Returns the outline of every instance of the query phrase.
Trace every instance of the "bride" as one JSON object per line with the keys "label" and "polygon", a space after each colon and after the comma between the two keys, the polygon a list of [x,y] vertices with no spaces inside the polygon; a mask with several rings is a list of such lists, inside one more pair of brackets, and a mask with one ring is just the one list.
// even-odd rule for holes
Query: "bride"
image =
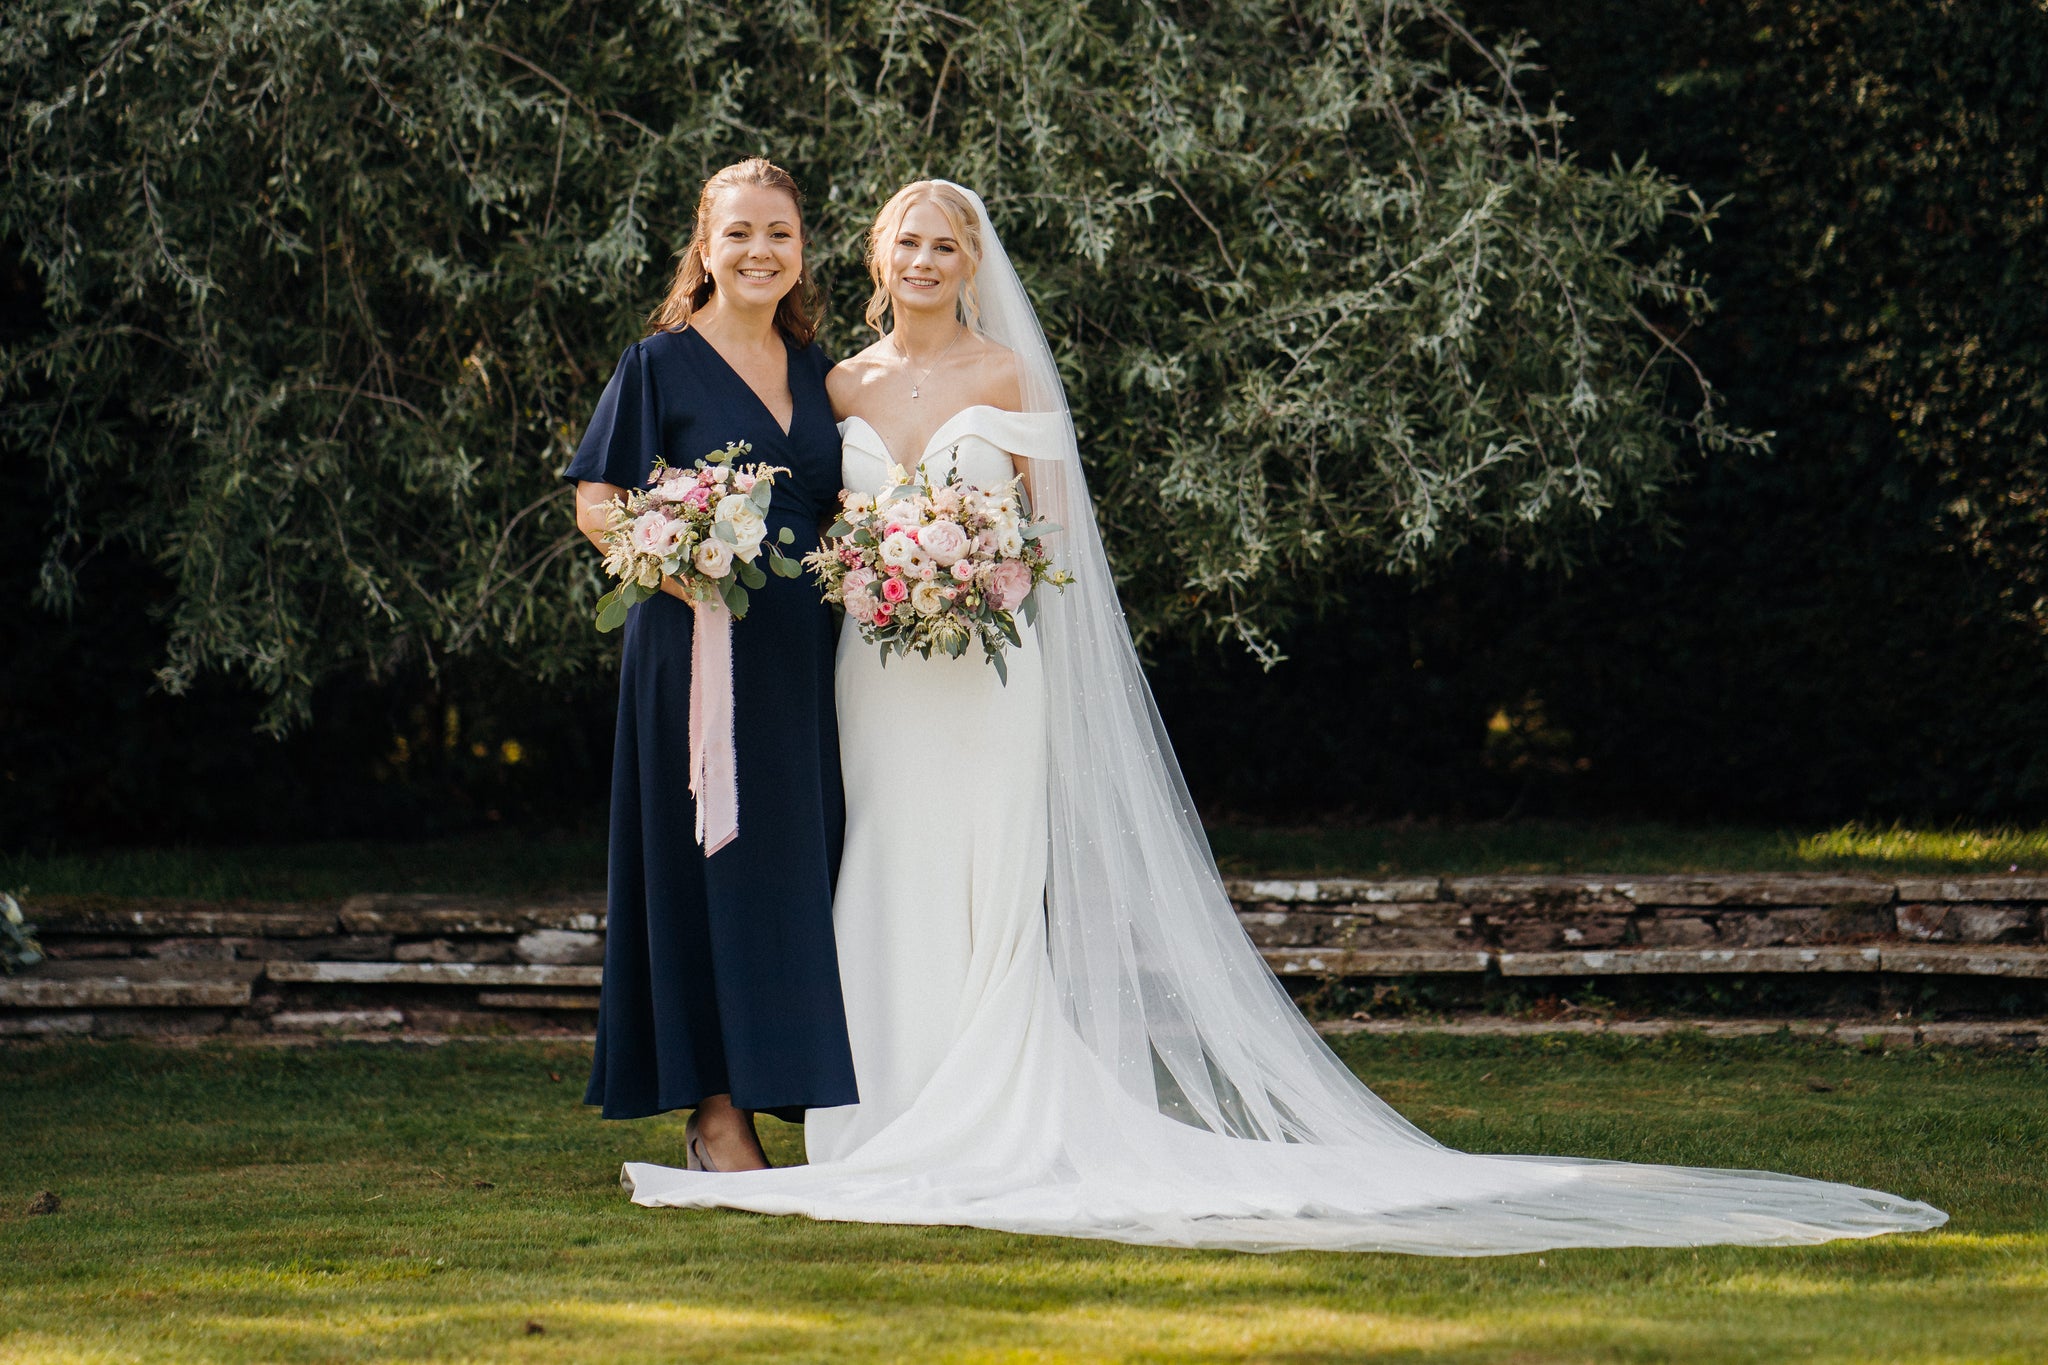
{"label": "bride", "polygon": [[882,660],[850,622],[841,629],[835,690],[849,813],[833,916],[860,1104],[807,1112],[808,1166],[723,1174],[628,1162],[621,1179],[637,1204],[732,1208],[833,1220],[958,1225],[1155,1244],[1260,1250],[1345,1249],[1470,1256],[1578,1246],[1806,1243],[1939,1226],[1943,1212],[1874,1190],[1773,1174],[1459,1152],[1438,1144],[1373,1095],[1321,1042],[1247,940],[1224,892],[1131,646],[1100,540],[1060,379],[1029,302],[977,195],[946,181],[923,181],[898,192],[870,230],[871,324],[893,328],[830,376],[848,489],[882,492],[892,462],[989,486],[1022,472],[1038,513],[1064,529],[1049,539],[1073,586],[1043,591],[1038,622],[1009,653],[1007,685],[977,657]]}

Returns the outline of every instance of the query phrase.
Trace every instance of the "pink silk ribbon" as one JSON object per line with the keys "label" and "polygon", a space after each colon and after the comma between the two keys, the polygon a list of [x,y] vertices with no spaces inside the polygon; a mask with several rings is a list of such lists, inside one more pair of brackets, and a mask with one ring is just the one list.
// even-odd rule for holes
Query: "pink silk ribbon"
{"label": "pink silk ribbon", "polygon": [[733,673],[731,640],[732,618],[721,602],[693,602],[694,617],[689,716],[690,738],[690,790],[696,803],[696,838],[709,858],[738,836],[738,817]]}

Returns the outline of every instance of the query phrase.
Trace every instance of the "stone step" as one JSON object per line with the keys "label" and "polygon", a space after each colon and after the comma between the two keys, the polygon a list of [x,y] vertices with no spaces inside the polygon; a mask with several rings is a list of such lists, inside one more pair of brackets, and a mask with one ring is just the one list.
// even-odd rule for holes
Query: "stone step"
{"label": "stone step", "polygon": [[291,983],[565,987],[592,987],[600,985],[602,970],[599,966],[409,962],[283,962],[265,963],[265,974],[272,982]]}
{"label": "stone step", "polygon": [[2048,978],[2048,947],[1972,945],[1887,945],[1882,948],[1883,970],[1889,973],[1962,975],[2036,979]]}
{"label": "stone step", "polygon": [[27,1009],[150,1008],[211,1008],[243,1006],[251,1002],[251,982],[219,977],[195,980],[158,977],[139,979],[109,975],[101,977],[50,977],[37,975],[0,978],[0,1007]]}
{"label": "stone step", "polygon": [[1362,950],[1295,948],[1264,949],[1262,956],[1275,973],[1284,976],[1368,977],[1485,972],[1492,955],[1482,951],[1413,950]]}
{"label": "stone step", "polygon": [[1680,974],[1871,972],[1882,970],[1879,947],[1780,947],[1748,949],[1622,949],[1576,952],[1508,952],[1497,955],[1501,975],[1518,977]]}
{"label": "stone step", "polygon": [[1344,905],[1437,901],[1443,898],[1444,888],[1440,877],[1422,877],[1385,880],[1332,879],[1314,880],[1226,879],[1226,893],[1239,905],[1262,902]]}
{"label": "stone step", "polygon": [[2048,877],[2007,875],[1948,879],[1924,878],[1901,879],[1897,885],[1898,898],[1903,902],[2048,902]]}
{"label": "stone step", "polygon": [[1784,1032],[1793,1036],[1819,1038],[1858,1048],[1900,1048],[1920,1046],[2010,1048],[2028,1050],[2048,1047],[2048,1020],[1955,1021],[1951,1022],[1717,1019],[1702,1020],[1660,1019],[1620,1021],[1582,1020],[1539,1021],[1495,1018],[1441,1020],[1351,1020],[1319,1021],[1314,1027],[1325,1036],[1365,1035],[1386,1036],[1441,1035],[1491,1037],[1537,1037],[1561,1035],[1654,1038],[1692,1032],[1711,1038],[1764,1037]]}
{"label": "stone step", "polygon": [[268,938],[302,938],[336,934],[338,927],[336,907],[331,903],[216,901],[180,898],[51,895],[35,897],[28,907],[34,922],[46,933],[124,935],[158,937],[221,936]]}
{"label": "stone step", "polygon": [[599,931],[605,926],[605,898],[602,892],[526,898],[427,894],[402,895],[386,894],[353,896],[340,905],[339,921],[350,933],[390,933],[407,935],[520,934],[535,930]]}
{"label": "stone step", "polygon": [[562,991],[481,991],[478,996],[478,1004],[483,1007],[522,1010],[596,1010],[600,1004],[597,994]]}

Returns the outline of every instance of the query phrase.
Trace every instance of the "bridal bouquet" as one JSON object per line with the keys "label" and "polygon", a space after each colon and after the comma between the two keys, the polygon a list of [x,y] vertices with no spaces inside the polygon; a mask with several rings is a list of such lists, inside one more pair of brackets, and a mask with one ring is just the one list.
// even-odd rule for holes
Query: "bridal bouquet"
{"label": "bridal bouquet", "polygon": [[747,442],[735,442],[684,469],[658,462],[645,487],[614,503],[604,538],[604,569],[620,582],[597,602],[596,628],[611,632],[624,623],[629,608],[659,591],[664,576],[676,577],[699,603],[721,602],[735,620],[746,616],[749,590],[764,586],[767,580],[757,561],[766,542],[769,569],[779,576],[795,578],[800,566],[778,548],[791,543],[794,535],[786,526],[768,543],[765,522],[775,476],[789,471],[775,465],[734,463],[752,449]]}
{"label": "bridal bouquet", "polygon": [[1036,586],[1045,582],[1064,589],[1072,576],[1054,568],[1041,539],[1059,527],[1032,518],[1019,476],[987,490],[964,482],[952,470],[936,485],[922,468],[914,476],[891,464],[888,489],[878,497],[843,491],[841,514],[827,532],[827,542],[803,560],[818,578],[825,600],[841,606],[860,628],[863,638],[882,647],[883,659],[915,651],[927,659],[936,650],[956,659],[975,641],[1006,685],[1005,647],[1022,643],[1013,614],[1021,609],[1028,624],[1037,618]]}

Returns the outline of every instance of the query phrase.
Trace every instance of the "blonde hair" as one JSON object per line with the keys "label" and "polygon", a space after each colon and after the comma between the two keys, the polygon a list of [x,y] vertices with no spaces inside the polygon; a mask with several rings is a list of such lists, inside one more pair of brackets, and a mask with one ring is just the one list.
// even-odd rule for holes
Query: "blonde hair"
{"label": "blonde hair", "polygon": [[[808,234],[802,225],[803,203],[801,192],[790,173],[763,158],[750,158],[722,168],[705,182],[698,201],[693,236],[681,254],[669,292],[648,318],[649,333],[678,330],[687,326],[692,314],[706,305],[716,286],[705,265],[713,207],[720,192],[747,186],[779,190],[789,195],[797,210],[800,240],[808,246]],[[776,311],[774,322],[798,347],[807,346],[815,339],[823,299],[809,271],[803,271],[796,286],[782,297]]]}
{"label": "blonde hair", "polygon": [[884,325],[893,304],[886,284],[889,241],[896,236],[911,207],[927,203],[937,207],[947,220],[951,234],[960,247],[968,266],[958,299],[959,319],[975,331],[980,331],[979,304],[974,281],[984,254],[977,213],[967,196],[955,186],[941,181],[923,180],[904,185],[879,211],[868,233],[866,258],[874,292],[863,314],[868,325],[881,334],[887,334]]}

